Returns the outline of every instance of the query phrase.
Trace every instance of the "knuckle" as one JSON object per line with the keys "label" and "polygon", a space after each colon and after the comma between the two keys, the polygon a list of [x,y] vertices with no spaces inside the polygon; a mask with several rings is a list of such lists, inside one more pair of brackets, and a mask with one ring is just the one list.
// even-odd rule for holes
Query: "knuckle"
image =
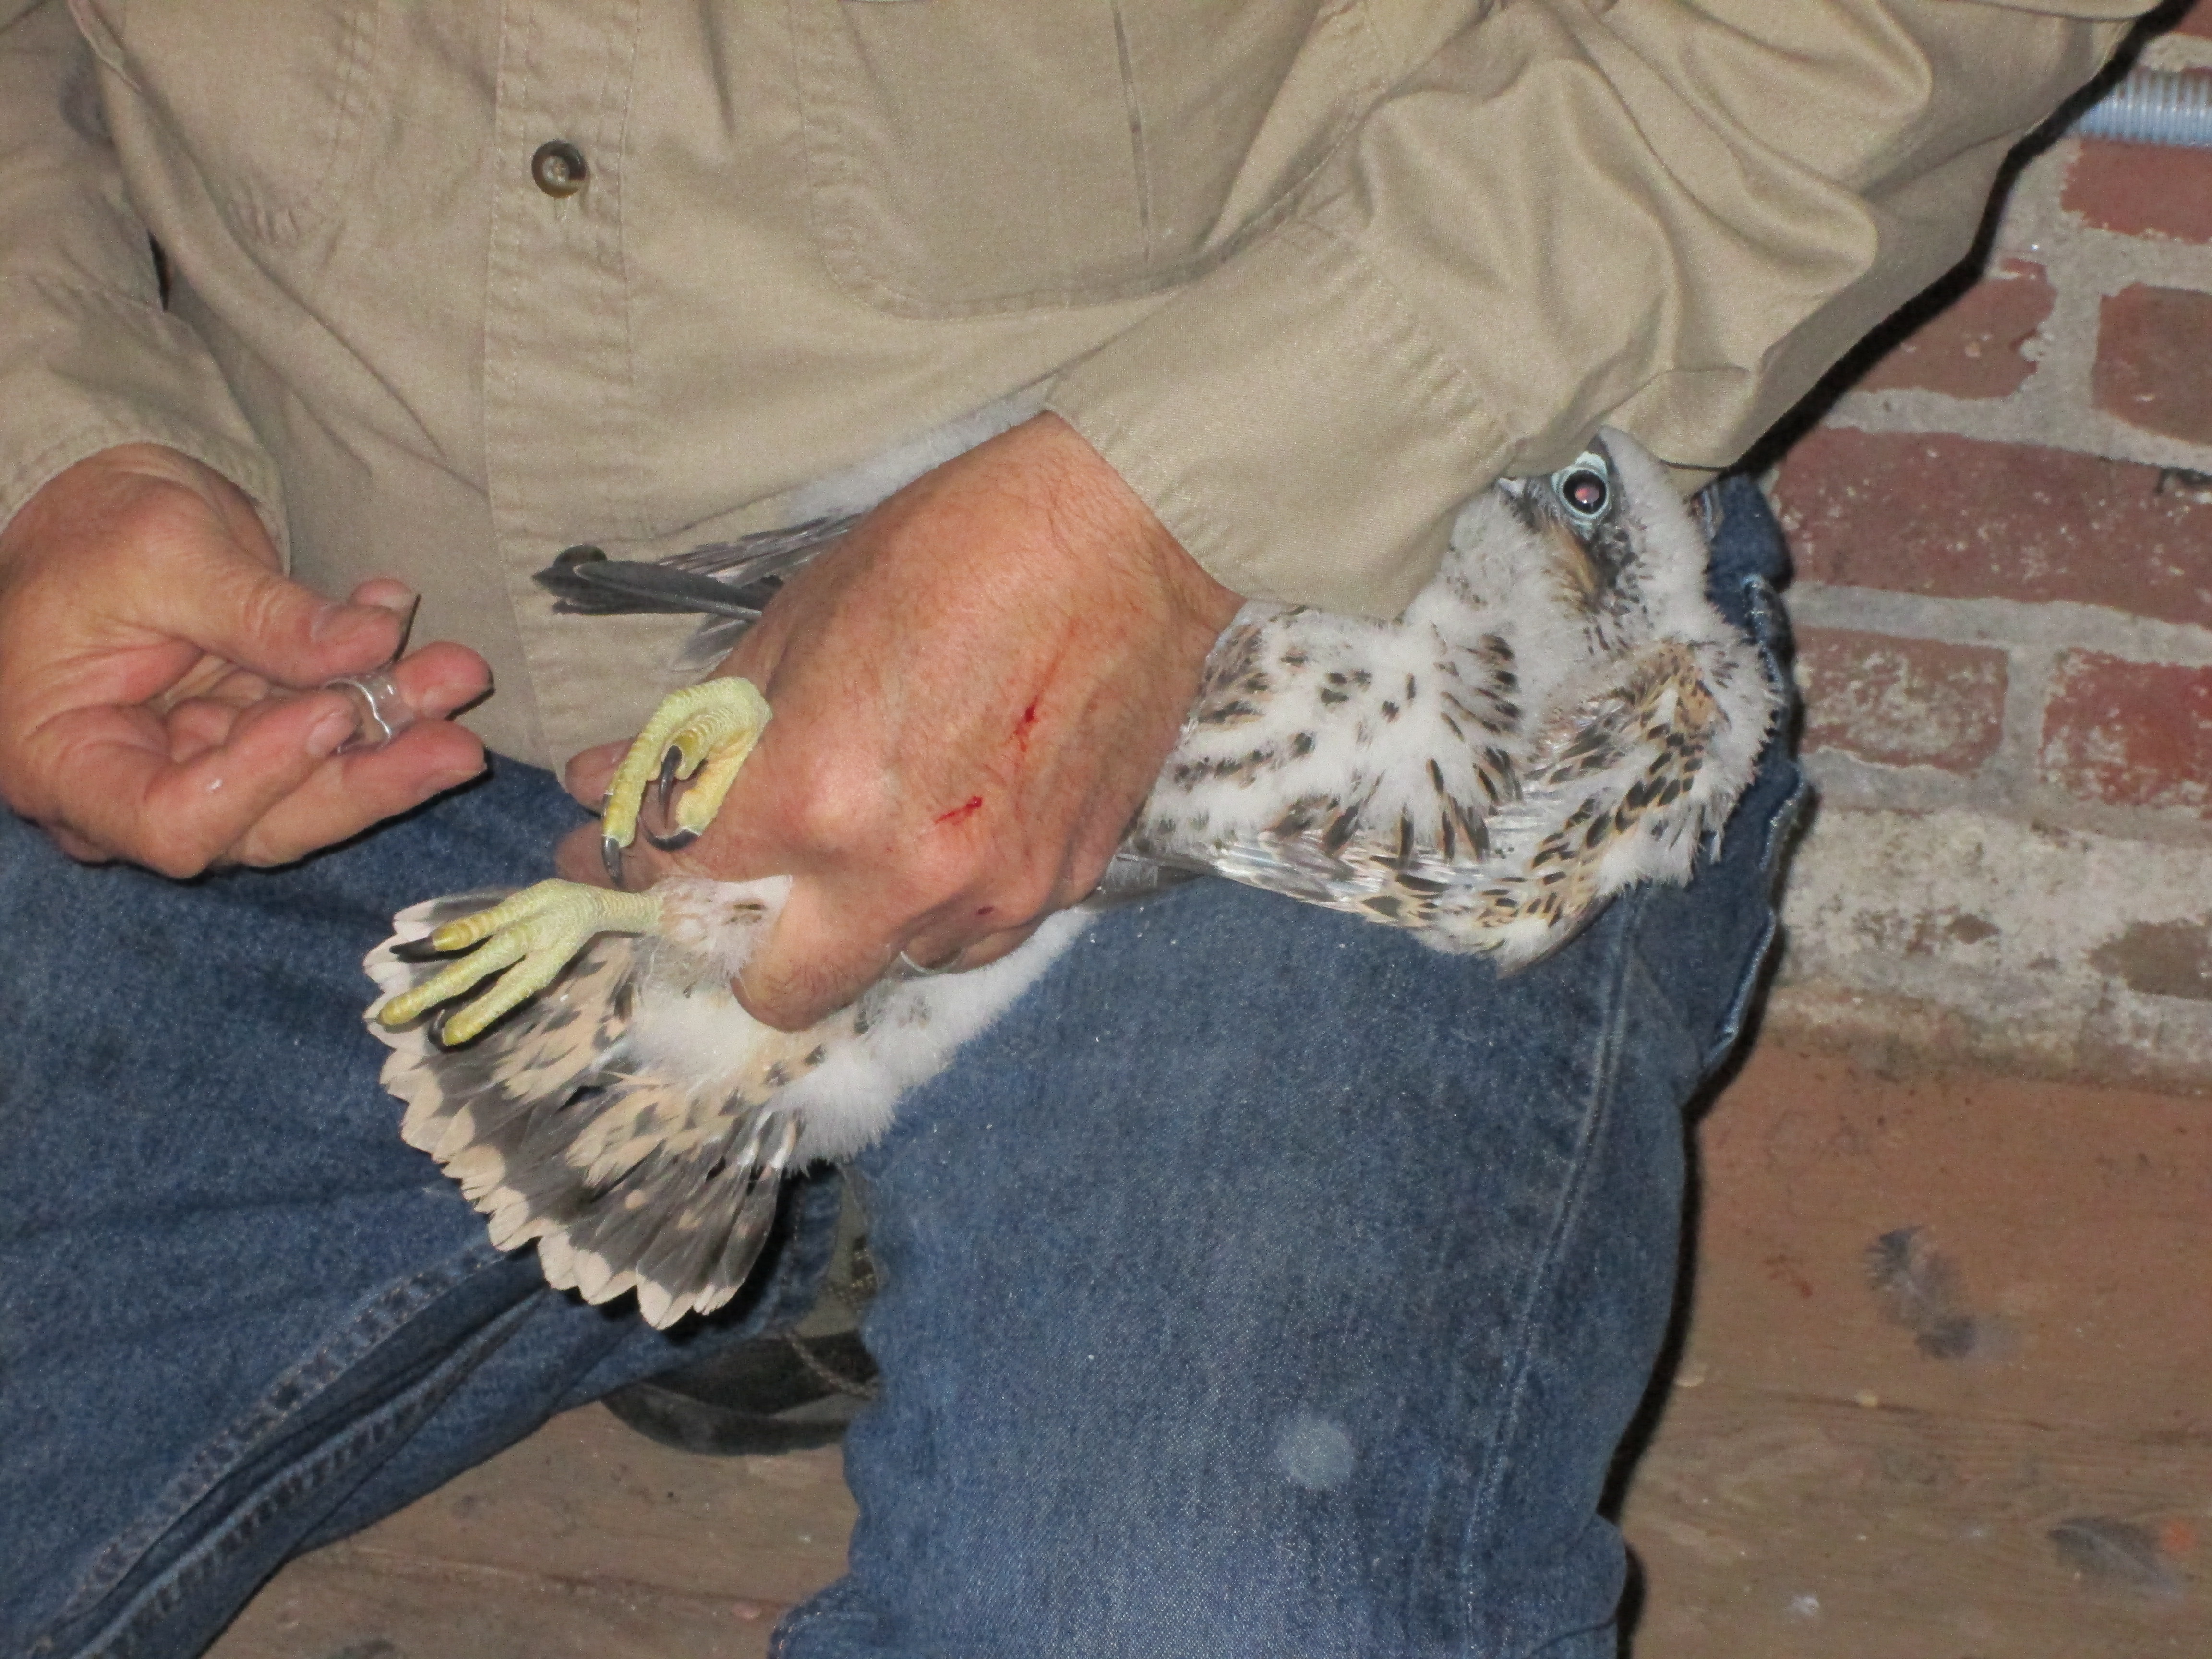
{"label": "knuckle", "polygon": [[256,637],[272,638],[286,635],[299,618],[300,598],[283,580],[272,578],[254,567],[239,568],[232,589],[232,601],[245,630]]}
{"label": "knuckle", "polygon": [[120,504],[109,535],[103,538],[106,547],[118,556],[151,555],[164,560],[179,557],[195,561],[206,552],[212,516],[208,502],[192,489],[175,481],[148,479]]}
{"label": "knuckle", "polygon": [[896,844],[899,838],[895,834],[881,777],[852,774],[841,768],[806,778],[805,787],[790,792],[771,809],[774,829],[790,842],[816,854],[835,855],[875,845]]}
{"label": "knuckle", "polygon": [[908,847],[895,866],[900,890],[909,896],[916,909],[927,909],[954,902],[979,887],[988,869],[970,849],[925,842]]}
{"label": "knuckle", "polygon": [[995,907],[994,920],[1000,928],[1024,925],[1055,907],[1060,885],[1056,872],[1030,860],[1001,874],[990,884],[990,900]]}
{"label": "knuckle", "polygon": [[750,988],[742,998],[757,1018],[781,1030],[799,1032],[849,1001],[856,992],[846,987],[831,972],[804,964],[792,964],[767,982]]}

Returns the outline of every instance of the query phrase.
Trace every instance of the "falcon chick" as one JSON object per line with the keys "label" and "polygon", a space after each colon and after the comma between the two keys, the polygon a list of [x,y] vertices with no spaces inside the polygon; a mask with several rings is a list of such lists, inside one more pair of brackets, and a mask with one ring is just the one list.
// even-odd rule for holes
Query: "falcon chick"
{"label": "falcon chick", "polygon": [[[1706,541],[1656,460],[1611,431],[1556,475],[1498,483],[1462,510],[1437,575],[1396,620],[1250,604],[1218,640],[1178,741],[1090,908],[1141,896],[1187,874],[1213,873],[1400,927],[1440,951],[1486,952],[1510,969],[1557,949],[1620,890],[1644,880],[1682,882],[1751,778],[1778,702],[1765,660],[1706,599]],[[766,1238],[785,1170],[860,1152],[888,1127],[897,1102],[1010,1006],[1086,925],[1083,908],[1052,917],[1023,948],[988,968],[945,976],[885,977],[849,1007],[795,1035],[754,1021],[728,989],[789,893],[787,878],[733,884],[679,877],[634,894],[550,881],[520,892],[453,895],[408,908],[364,965],[382,990],[368,1024],[392,1048],[382,1079],[407,1105],[402,1133],[456,1179],[501,1249],[536,1241],[549,1281],[599,1304],[632,1290],[652,1325],[718,1308],[737,1293]],[[575,549],[541,578],[570,611],[703,610],[714,616],[698,647],[718,659],[784,577],[858,522],[849,512],[650,566],[620,564]],[[613,867],[656,793],[680,846],[709,823],[770,712],[749,683],[720,678],[665,702],[617,771],[603,822]]]}

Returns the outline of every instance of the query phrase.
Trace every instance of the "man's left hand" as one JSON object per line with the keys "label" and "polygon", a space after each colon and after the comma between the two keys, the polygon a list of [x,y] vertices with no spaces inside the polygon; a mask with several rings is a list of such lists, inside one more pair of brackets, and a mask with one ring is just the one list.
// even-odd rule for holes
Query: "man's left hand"
{"label": "man's left hand", "polygon": [[[853,1000],[904,951],[914,963],[978,967],[1019,945],[1045,915],[1078,902],[1094,887],[1174,744],[1212,645],[1242,600],[1205,573],[1109,465],[1057,416],[1042,415],[947,462],[886,499],[842,544],[790,581],[720,670],[759,685],[775,713],[711,829],[682,854],[631,848],[630,885],[677,872],[736,881],[786,873],[795,878],[790,903],[737,987],[744,1006],[770,1024],[796,1030]],[[566,781],[579,799],[596,805],[624,746],[610,744],[572,760]],[[563,844],[563,872],[591,879],[599,863],[595,825]]]}

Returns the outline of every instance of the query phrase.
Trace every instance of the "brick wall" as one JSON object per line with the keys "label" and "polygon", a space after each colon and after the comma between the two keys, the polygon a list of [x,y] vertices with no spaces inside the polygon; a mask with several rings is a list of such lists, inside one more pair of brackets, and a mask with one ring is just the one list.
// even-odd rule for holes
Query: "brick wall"
{"label": "brick wall", "polygon": [[[1793,542],[1806,750],[1823,803],[1790,879],[1787,947],[1769,1022],[1803,1034],[2027,1068],[2212,1089],[2212,154],[2065,138],[2025,166],[1998,216],[1987,258],[1870,347],[1820,420],[1784,453],[1770,484]],[[2147,65],[2212,72],[2212,0],[2205,0],[2142,52]]]}

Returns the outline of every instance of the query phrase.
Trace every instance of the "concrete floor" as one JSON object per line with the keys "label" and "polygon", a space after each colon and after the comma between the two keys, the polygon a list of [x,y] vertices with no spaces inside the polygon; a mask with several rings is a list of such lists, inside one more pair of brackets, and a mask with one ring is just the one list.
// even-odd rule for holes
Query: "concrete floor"
{"label": "concrete floor", "polygon": [[[1835,1056],[1768,1046],[1755,1054],[1703,1124],[1700,1249],[1677,1363],[1626,1492],[1625,1523],[1639,1562],[1637,1659],[2126,1659],[2212,1654],[2212,1101],[1969,1074],[1886,1075]],[[834,1450],[771,1460],[706,1461],[663,1452],[589,1407],[369,1532],[295,1563],[276,1578],[215,1650],[216,1659],[731,1659],[763,1654],[776,1617],[838,1571],[853,1513]]]}

